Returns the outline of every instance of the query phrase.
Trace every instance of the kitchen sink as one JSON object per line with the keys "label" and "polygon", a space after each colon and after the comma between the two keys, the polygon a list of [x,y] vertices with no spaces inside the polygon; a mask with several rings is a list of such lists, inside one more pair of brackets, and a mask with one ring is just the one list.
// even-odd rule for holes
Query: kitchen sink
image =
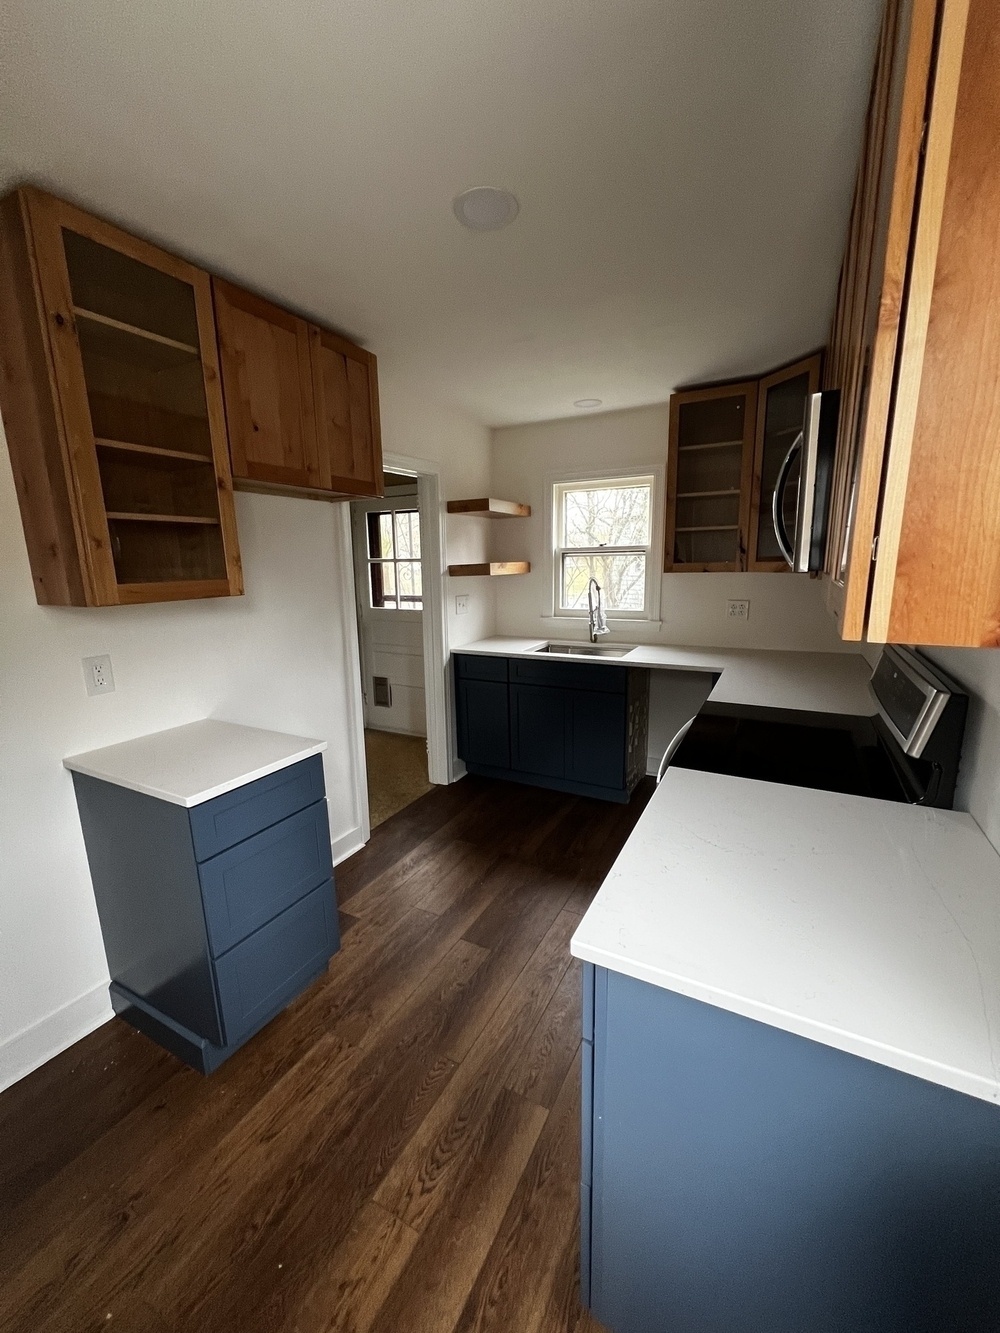
{"label": "kitchen sink", "polygon": [[632,651],[633,645],[622,646],[589,644],[575,644],[569,645],[548,643],[533,651],[558,655],[584,656],[606,658],[619,658],[623,657]]}

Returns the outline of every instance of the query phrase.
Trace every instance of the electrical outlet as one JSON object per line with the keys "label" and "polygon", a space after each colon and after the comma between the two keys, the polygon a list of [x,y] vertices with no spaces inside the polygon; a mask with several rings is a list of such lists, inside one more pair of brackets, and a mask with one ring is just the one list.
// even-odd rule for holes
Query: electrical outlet
{"label": "electrical outlet", "polygon": [[104,655],[82,658],[87,694],[91,696],[115,692],[115,685],[110,655]]}
{"label": "electrical outlet", "polygon": [[470,599],[468,594],[461,594],[456,596],[455,600],[456,608],[456,615],[463,615],[468,613],[470,608]]}
{"label": "electrical outlet", "polygon": [[727,603],[727,615],[728,619],[746,621],[749,619],[750,603],[748,599],[730,599]]}

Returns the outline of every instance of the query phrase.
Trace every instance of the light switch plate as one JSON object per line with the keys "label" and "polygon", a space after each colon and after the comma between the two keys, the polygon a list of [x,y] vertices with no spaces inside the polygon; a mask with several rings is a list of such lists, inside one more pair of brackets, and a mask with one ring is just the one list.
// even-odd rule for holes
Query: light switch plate
{"label": "light switch plate", "polygon": [[470,599],[468,594],[461,594],[456,596],[455,600],[456,606],[456,615],[463,615],[468,613],[470,608],[469,603]]}
{"label": "light switch plate", "polygon": [[115,685],[110,655],[105,654],[82,659],[87,693],[90,696],[115,692]]}
{"label": "light switch plate", "polygon": [[730,599],[727,603],[727,619],[734,620],[748,621],[750,608],[750,603],[748,599]]}

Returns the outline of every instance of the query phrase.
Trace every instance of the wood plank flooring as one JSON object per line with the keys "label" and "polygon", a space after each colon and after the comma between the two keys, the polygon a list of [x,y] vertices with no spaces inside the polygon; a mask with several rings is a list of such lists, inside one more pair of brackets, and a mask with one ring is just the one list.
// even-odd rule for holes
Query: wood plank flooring
{"label": "wood plank flooring", "polygon": [[651,793],[647,783],[627,808],[469,777],[451,788],[437,788],[377,828],[368,847],[337,869],[343,945],[326,976],[209,1079],[202,1078],[115,1019],[0,1097],[0,1327],[9,1333],[351,1333],[578,1333],[599,1328],[578,1304],[580,971],[567,949],[570,936]]}

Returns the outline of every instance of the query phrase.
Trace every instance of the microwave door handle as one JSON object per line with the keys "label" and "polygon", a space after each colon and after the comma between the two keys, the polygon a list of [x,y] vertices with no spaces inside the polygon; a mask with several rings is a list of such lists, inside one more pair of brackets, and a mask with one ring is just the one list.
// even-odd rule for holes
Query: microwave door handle
{"label": "microwave door handle", "polygon": [[780,467],[772,499],[772,517],[775,534],[781,552],[789,567],[794,568],[794,555],[790,538],[785,524],[782,503],[790,472],[796,457],[803,444],[803,433],[799,432],[789,449]]}

